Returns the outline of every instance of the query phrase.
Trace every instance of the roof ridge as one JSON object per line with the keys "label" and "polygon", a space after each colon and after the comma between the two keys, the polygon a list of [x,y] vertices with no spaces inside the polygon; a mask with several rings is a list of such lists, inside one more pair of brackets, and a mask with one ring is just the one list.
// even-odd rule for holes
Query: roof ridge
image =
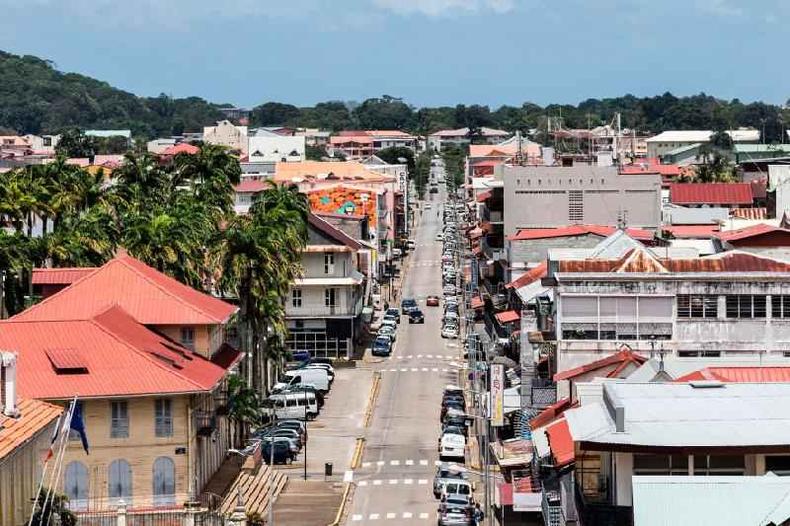
{"label": "roof ridge", "polygon": [[[25,316],[28,313],[33,312],[38,309],[42,305],[46,304],[56,298],[67,290],[87,279],[97,272],[104,268],[108,264],[113,260],[111,260],[99,267],[93,267],[93,272],[87,272],[76,280],[52,295],[18,313],[4,321],[11,321],[21,316]],[[82,267],[74,267],[77,268],[84,268]]]}
{"label": "roof ridge", "polygon": [[[114,304],[95,315],[94,317],[87,320],[83,320],[91,323],[117,341],[124,345],[132,351],[141,356],[161,369],[176,376],[201,390],[206,390],[206,388],[195,381],[185,376],[176,370],[171,369],[166,366],[161,361],[154,358],[150,352],[136,348],[114,331],[96,319],[108,312],[117,309],[119,310],[141,328],[154,334],[151,330],[138,322],[127,313],[120,305]],[[187,349],[189,352],[203,359],[206,359],[200,355]]]}
{"label": "roof ridge", "polygon": [[200,291],[180,282],[174,278],[147,265],[140,260],[127,254],[114,258],[107,264],[117,261],[137,274],[147,282],[152,284],[152,285],[184,306],[194,311],[218,322],[221,323],[225,320],[218,320],[215,315],[207,312],[186,301],[182,298],[168,290],[160,284],[151,279],[132,264],[126,264],[131,261],[143,265],[182,286],[187,287],[193,290],[197,293],[206,294],[205,292]]}

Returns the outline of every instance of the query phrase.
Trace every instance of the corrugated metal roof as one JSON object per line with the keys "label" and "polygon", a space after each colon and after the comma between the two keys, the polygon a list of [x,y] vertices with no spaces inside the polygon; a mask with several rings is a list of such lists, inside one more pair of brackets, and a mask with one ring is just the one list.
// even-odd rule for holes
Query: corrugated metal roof
{"label": "corrugated metal roof", "polygon": [[779,233],[784,235],[781,237],[790,237],[790,230],[785,229],[778,226],[763,223],[739,229],[720,232],[715,235],[723,241],[732,242],[760,236],[771,233]]}
{"label": "corrugated metal roof", "polygon": [[662,232],[669,233],[673,238],[692,238],[707,239],[715,236],[720,230],[720,225],[665,225],[661,227]]}
{"label": "corrugated metal roof", "polygon": [[546,427],[546,434],[555,464],[557,468],[567,465],[575,461],[575,452],[574,443],[569,430],[568,424],[564,417],[559,420]]}
{"label": "corrugated metal roof", "polygon": [[520,320],[520,316],[518,312],[512,310],[508,311],[501,312],[496,314],[495,317],[499,323],[512,323]]}
{"label": "corrugated metal roof", "polygon": [[752,188],[749,183],[672,183],[670,187],[670,203],[676,204],[752,204],[753,200]]}
{"label": "corrugated metal roof", "polygon": [[583,403],[581,407],[568,410],[565,414],[574,442],[582,442],[599,447],[616,449],[618,445],[633,448],[696,448],[769,447],[790,448],[790,383],[741,383],[721,384],[717,387],[702,388],[684,383],[627,383],[606,381],[599,383],[578,384],[609,391],[611,398],[624,408],[625,432],[616,432],[613,416],[602,401]]}
{"label": "corrugated metal roof", "polygon": [[[565,227],[549,228],[535,228],[521,229],[514,235],[507,237],[512,241],[521,241],[562,237],[571,237],[591,234],[603,237],[609,236],[615,233],[618,229],[613,226],[597,225],[570,225]],[[632,228],[626,228],[624,232],[634,239],[646,241],[651,240],[655,237],[653,232],[648,230]]]}
{"label": "corrugated metal roof", "polygon": [[506,284],[506,288],[515,288],[517,289],[539,280],[547,275],[547,270],[548,266],[546,261],[531,269],[512,281]]}
{"label": "corrugated metal roof", "polygon": [[[18,398],[17,403],[17,410],[20,416],[16,418],[7,417],[0,413],[0,460],[34,437],[48,426],[63,412],[62,408],[48,403],[30,398]],[[40,452],[36,451],[36,456]]]}
{"label": "corrugated metal roof", "polygon": [[[16,319],[0,322],[0,347],[18,352],[18,386],[20,394],[25,397],[44,399],[65,399],[78,395],[82,397],[129,396],[161,393],[185,393],[211,390],[224,375],[225,370],[197,354],[153,332],[141,325],[119,307],[114,306],[91,318],[47,321],[23,321]],[[87,372],[79,374],[59,374],[53,365],[48,351],[54,349],[70,349],[80,354],[83,367]]]}
{"label": "corrugated metal roof", "polygon": [[88,274],[71,285],[17,315],[13,319],[20,321],[35,321],[88,319],[112,305],[119,305],[137,321],[146,325],[212,325],[224,323],[237,310],[235,306],[196,290],[146,265],[133,257],[124,254],[113,259],[94,272]]}
{"label": "corrugated metal roof", "polygon": [[593,371],[616,364],[632,363],[638,366],[645,362],[648,359],[640,355],[627,348],[624,348],[618,352],[606,357],[575,368],[559,372],[554,375],[554,381],[568,380]]}
{"label": "corrugated metal roof", "polygon": [[676,379],[675,382],[687,382],[699,380],[708,380],[732,383],[742,382],[749,383],[790,382],[790,366],[750,366],[748,367],[709,367],[687,374]]}
{"label": "corrugated metal roof", "polygon": [[666,526],[689,525],[741,526],[765,526],[782,524],[790,518],[790,481],[787,477],[765,476],[636,476],[632,477],[634,526]]}
{"label": "corrugated metal roof", "polygon": [[47,285],[51,284],[58,285],[68,285],[76,281],[97,270],[97,267],[88,267],[76,268],[73,267],[69,268],[39,268],[33,269],[32,278],[33,285]]}

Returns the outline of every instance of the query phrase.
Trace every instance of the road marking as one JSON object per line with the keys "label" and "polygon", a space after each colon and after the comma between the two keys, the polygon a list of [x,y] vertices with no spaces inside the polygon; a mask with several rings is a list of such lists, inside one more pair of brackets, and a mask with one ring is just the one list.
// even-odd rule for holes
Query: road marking
{"label": "road marking", "polygon": [[398,483],[398,479],[389,479],[389,485],[397,485]]}
{"label": "road marking", "polygon": [[369,520],[378,520],[380,516],[378,513],[374,513],[369,515]]}
{"label": "road marking", "polygon": [[424,512],[419,514],[419,519],[427,519],[429,518],[429,514]]}
{"label": "road marking", "polygon": [[439,369],[437,368],[432,368],[432,370],[431,368],[432,372],[438,372]]}
{"label": "road marking", "polygon": [[423,357],[424,356],[420,354],[418,355],[417,356],[418,359]]}
{"label": "road marking", "polygon": [[374,480],[373,483],[374,486],[377,486],[382,485],[382,480]]}
{"label": "road marking", "polygon": [[353,481],[353,471],[349,470],[346,470],[344,474],[343,482],[344,482],[348,483]]}
{"label": "road marking", "polygon": [[442,464],[442,462],[438,460],[436,460],[435,462],[434,460],[434,465],[437,466],[441,466]]}
{"label": "road marking", "polygon": [[441,371],[444,372],[449,372],[449,369],[445,368],[442,368]]}
{"label": "road marking", "polygon": [[411,372],[417,372],[418,370],[418,368],[411,368]]}
{"label": "road marking", "polygon": [[413,484],[413,479],[404,479],[403,483],[405,484],[403,485],[409,485]]}
{"label": "road marking", "polygon": [[377,466],[383,466],[386,462],[387,461],[381,460],[380,460],[376,462]]}
{"label": "road marking", "polygon": [[387,519],[395,519],[397,514],[393,512],[389,512],[391,513],[387,513],[386,516]]}
{"label": "road marking", "polygon": [[414,465],[414,461],[410,459],[409,459],[405,461],[405,465],[410,466]]}
{"label": "road marking", "polygon": [[390,460],[390,465],[393,466],[398,466],[400,465],[400,461],[398,460],[392,460],[391,462]]}
{"label": "road marking", "polygon": [[426,485],[428,484],[428,480],[426,479],[419,479],[418,481],[418,485]]}
{"label": "road marking", "polygon": [[413,514],[414,513],[408,512],[403,512],[402,517],[404,519],[408,519],[412,518]]}
{"label": "road marking", "polygon": [[432,354],[428,354],[427,356],[426,354],[426,358],[431,359],[433,358],[433,355]]}
{"label": "road marking", "polygon": [[409,355],[408,354],[407,359],[412,359],[413,357],[413,355]]}
{"label": "road marking", "polygon": [[402,372],[406,372],[409,370],[406,368],[401,368],[400,371]]}
{"label": "road marking", "polygon": [[422,466],[426,466],[428,465],[428,461],[423,459],[424,460],[420,460],[419,463]]}
{"label": "road marking", "polygon": [[426,372],[430,369],[427,368],[422,368],[421,371]]}
{"label": "road marking", "polygon": [[352,521],[361,521],[363,518],[363,516],[359,514],[354,514],[352,517]]}
{"label": "road marking", "polygon": [[368,485],[368,481],[364,480],[357,482],[357,486],[361,487],[366,486]]}

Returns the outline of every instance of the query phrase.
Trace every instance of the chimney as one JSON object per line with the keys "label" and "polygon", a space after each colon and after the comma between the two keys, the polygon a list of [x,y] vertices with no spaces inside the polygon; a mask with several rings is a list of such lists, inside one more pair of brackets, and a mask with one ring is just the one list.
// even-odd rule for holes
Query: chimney
{"label": "chimney", "polygon": [[603,401],[606,408],[615,425],[615,432],[621,433],[625,431],[625,407],[614,392],[612,387],[605,382],[602,387],[603,389]]}
{"label": "chimney", "polygon": [[16,384],[16,367],[17,355],[14,353],[0,351],[0,399],[3,415],[10,417],[17,417],[17,411]]}

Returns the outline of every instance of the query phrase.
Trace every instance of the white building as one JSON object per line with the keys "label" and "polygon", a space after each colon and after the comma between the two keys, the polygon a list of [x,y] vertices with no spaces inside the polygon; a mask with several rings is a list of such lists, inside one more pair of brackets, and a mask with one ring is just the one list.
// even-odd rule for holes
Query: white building
{"label": "white building", "polygon": [[217,121],[216,126],[212,126],[204,127],[202,140],[207,144],[211,144],[225,146],[232,150],[241,152],[243,154],[247,154],[248,140],[248,131],[247,126],[237,126],[228,120]]}
{"label": "white building", "polygon": [[[432,134],[428,138],[428,146],[435,151],[441,151],[442,147],[448,145],[457,145],[459,146],[469,144],[471,140],[470,133],[470,128],[466,127],[460,129],[448,130],[441,130]],[[512,135],[508,132],[486,127],[481,127],[478,138],[485,144],[496,144],[506,140]]]}
{"label": "white building", "polygon": [[29,134],[24,136],[23,136],[28,142],[32,150],[37,153],[52,155],[55,153],[55,149],[60,140],[61,135],[37,135]]}
{"label": "white building", "polygon": [[[651,158],[659,157],[676,149],[709,142],[714,132],[710,130],[675,130],[671,131],[665,131],[655,136],[646,139],[647,147],[647,156]],[[733,143],[757,143],[760,139],[760,131],[755,129],[742,128],[726,131],[732,139]]]}

